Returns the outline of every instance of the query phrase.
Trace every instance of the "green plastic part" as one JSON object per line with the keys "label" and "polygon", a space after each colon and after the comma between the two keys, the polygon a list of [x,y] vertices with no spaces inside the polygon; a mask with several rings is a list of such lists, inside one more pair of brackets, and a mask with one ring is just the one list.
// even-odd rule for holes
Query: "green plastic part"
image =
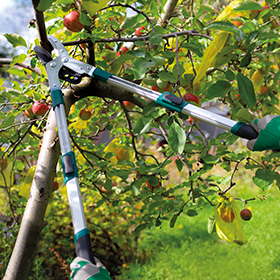
{"label": "green plastic part", "polygon": [[81,237],[85,235],[89,235],[89,231],[88,228],[85,228],[81,230],[75,234],[74,238],[74,242],[75,244],[77,240],[81,238]]}
{"label": "green plastic part", "polygon": [[110,73],[96,68],[93,73],[92,76],[92,77],[97,79],[103,82],[107,83],[107,80],[112,76],[114,75]]}
{"label": "green plastic part", "polygon": [[278,116],[270,121],[266,126],[265,128],[260,130],[259,135],[253,149],[253,151],[257,151],[270,150],[268,149],[275,150],[279,150],[280,148],[280,117]]}
{"label": "green plastic part", "polygon": [[59,88],[58,90],[52,90],[51,92],[52,106],[54,109],[57,105],[61,104],[64,104],[64,101],[62,92]]}
{"label": "green plastic part", "polygon": [[237,131],[244,125],[244,123],[238,122],[231,128],[231,133],[235,135],[236,135]]}
{"label": "green plastic part", "polygon": [[184,107],[190,103],[186,102],[183,98],[178,97],[175,95],[168,92],[165,92],[157,98],[155,102],[157,104],[161,106],[165,107],[174,111],[181,112]]}

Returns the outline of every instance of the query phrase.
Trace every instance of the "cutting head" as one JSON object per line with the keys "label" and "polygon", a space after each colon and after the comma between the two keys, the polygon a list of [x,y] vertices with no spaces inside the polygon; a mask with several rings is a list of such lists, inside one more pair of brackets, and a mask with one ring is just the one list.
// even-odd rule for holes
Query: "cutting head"
{"label": "cutting head", "polygon": [[[46,68],[47,63],[57,62],[58,62],[59,59],[62,63],[70,60],[69,54],[64,46],[59,40],[52,36],[49,36],[48,39],[52,46],[55,53],[56,57],[57,58],[53,59],[52,55],[45,49],[39,46],[34,46],[34,50],[36,54],[42,63]],[[65,66],[62,66],[59,70],[58,75],[60,77],[58,78],[73,84],[77,84],[81,82],[82,76],[82,75],[72,70]],[[52,64],[55,65],[54,63]]]}

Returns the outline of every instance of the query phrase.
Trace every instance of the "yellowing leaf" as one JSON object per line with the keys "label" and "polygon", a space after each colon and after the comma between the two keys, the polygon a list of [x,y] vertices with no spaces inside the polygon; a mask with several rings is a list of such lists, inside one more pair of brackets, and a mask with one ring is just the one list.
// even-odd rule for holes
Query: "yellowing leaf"
{"label": "yellowing leaf", "polygon": [[216,19],[216,21],[229,20],[231,17],[236,15],[236,12],[233,12],[233,9],[241,2],[243,1],[241,0],[237,0],[230,2],[230,3]]}
{"label": "yellowing leaf", "polygon": [[115,164],[119,161],[127,160],[128,161],[132,161],[133,159],[133,151],[132,147],[128,146],[126,143],[122,143],[119,138],[116,138],[110,142],[104,150],[105,155],[106,154],[109,152],[115,153],[115,156],[114,156],[110,158],[111,164]]}
{"label": "yellowing leaf", "polygon": [[1,172],[0,173],[0,185],[3,186],[10,186],[13,184],[13,180],[14,182],[12,167],[13,169],[13,163],[11,161],[7,160],[7,167]]}
{"label": "yellowing leaf", "polygon": [[109,1],[107,0],[82,0],[82,5],[85,10],[92,16],[96,14],[96,12],[103,8]]}
{"label": "yellowing leaf", "polygon": [[19,195],[26,198],[29,198],[29,195],[31,186],[35,172],[36,166],[31,166],[33,167],[30,167],[25,178],[24,183],[23,183],[19,186],[20,192],[19,190]]}
{"label": "yellowing leaf", "polygon": [[87,127],[87,121],[82,120],[80,117],[75,117],[77,118],[74,118],[72,123],[70,124],[69,128],[74,128],[75,130],[79,130],[86,129]]}
{"label": "yellowing leaf", "polygon": [[205,51],[201,62],[196,76],[194,80],[194,84],[198,83],[204,76],[209,67],[211,67],[216,56],[221,50],[224,46],[227,40],[229,33],[230,32],[228,32],[223,31],[218,33],[218,34],[210,44]]}

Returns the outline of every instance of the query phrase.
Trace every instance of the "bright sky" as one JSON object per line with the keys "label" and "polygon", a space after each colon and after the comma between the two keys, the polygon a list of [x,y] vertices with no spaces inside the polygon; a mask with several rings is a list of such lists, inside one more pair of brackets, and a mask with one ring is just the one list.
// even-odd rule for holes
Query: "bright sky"
{"label": "bright sky", "polygon": [[11,46],[3,35],[6,33],[15,33],[21,35],[27,41],[32,40],[37,33],[35,29],[29,28],[29,21],[34,18],[34,13],[32,7],[32,0],[0,0],[0,16],[1,14],[0,21],[0,52],[3,47],[11,47]]}

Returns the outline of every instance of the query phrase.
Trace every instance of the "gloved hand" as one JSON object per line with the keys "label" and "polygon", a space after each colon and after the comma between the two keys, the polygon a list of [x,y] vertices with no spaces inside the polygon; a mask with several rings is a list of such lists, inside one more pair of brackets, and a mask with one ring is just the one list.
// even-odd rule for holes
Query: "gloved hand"
{"label": "gloved hand", "polygon": [[111,280],[110,276],[107,270],[103,264],[96,258],[94,258],[96,263],[96,265],[85,259],[80,257],[76,257],[70,265],[70,269],[72,270],[71,274],[70,279],[77,280]]}
{"label": "gloved hand", "polygon": [[247,146],[248,149],[253,151],[274,150],[279,150],[280,148],[280,116],[276,115],[268,115],[264,117],[263,118],[254,120],[250,124],[259,134],[257,138],[252,140],[248,141]]}

